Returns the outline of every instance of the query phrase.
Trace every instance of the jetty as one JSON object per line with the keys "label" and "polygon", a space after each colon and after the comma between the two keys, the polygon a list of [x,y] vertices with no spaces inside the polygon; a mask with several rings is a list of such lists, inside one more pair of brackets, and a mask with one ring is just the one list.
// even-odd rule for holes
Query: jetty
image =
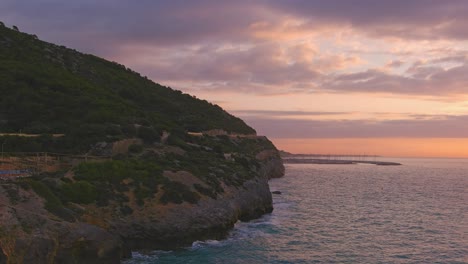
{"label": "jetty", "polygon": [[369,164],[383,166],[392,166],[403,165],[400,163],[392,162],[378,161],[374,161],[352,160],[343,160],[321,159],[299,158],[283,158],[283,163],[288,164],[339,164],[343,165],[350,164]]}
{"label": "jetty", "polygon": [[384,161],[379,161],[376,159],[380,156],[374,155],[362,155],[340,154],[294,154],[284,151],[279,151],[284,164],[336,164],[340,165],[359,164],[366,164],[384,166],[395,166],[402,165],[401,163]]}

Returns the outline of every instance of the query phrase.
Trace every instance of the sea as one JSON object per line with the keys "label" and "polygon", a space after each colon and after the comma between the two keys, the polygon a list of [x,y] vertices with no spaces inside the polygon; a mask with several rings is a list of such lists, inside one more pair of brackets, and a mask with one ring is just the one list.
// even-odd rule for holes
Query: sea
{"label": "sea", "polygon": [[381,160],[403,163],[400,166],[354,165],[286,164],[286,175],[282,178],[270,180],[271,191],[280,191],[282,194],[273,194],[274,208],[273,212],[253,221],[237,223],[225,240],[196,241],[189,247],[168,251],[134,252],[131,260],[126,261],[127,264],[146,263],[328,263],[468,263],[468,159],[418,159],[414,158],[396,159],[387,158]]}

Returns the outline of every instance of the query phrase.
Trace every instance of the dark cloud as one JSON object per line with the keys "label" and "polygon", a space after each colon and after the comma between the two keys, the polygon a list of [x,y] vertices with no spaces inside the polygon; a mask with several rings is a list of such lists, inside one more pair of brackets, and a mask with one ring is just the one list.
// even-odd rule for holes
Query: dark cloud
{"label": "dark cloud", "polygon": [[145,43],[160,46],[189,44],[221,40],[224,42],[240,38],[246,34],[247,27],[256,21],[258,15],[256,6],[262,2],[245,0],[237,1],[212,1],[208,0],[186,1],[177,0],[173,1],[144,0],[140,1],[122,0],[118,1],[110,0],[103,0],[97,1],[91,0],[69,1],[52,0],[32,1],[3,0],[0,4],[0,16],[5,22],[15,24],[27,31],[37,33],[45,39],[77,48],[84,51],[97,52],[102,55],[109,54],[121,45],[132,43]]}
{"label": "dark cloud", "polygon": [[256,0],[219,1],[209,0],[181,1],[143,0],[139,1],[123,0],[83,0],[77,1],[43,0],[32,1],[18,0],[3,0],[0,4],[0,17],[8,23],[13,23],[29,32],[38,34],[46,39],[86,51],[94,51],[105,55],[120,45],[127,43],[146,43],[159,46],[164,45],[198,44],[216,41],[229,42],[237,42],[241,40],[252,40],[253,25],[265,23],[277,28],[279,21],[288,16],[302,18],[305,22],[296,27],[305,30],[329,25],[342,26],[350,26],[374,36],[391,36],[407,38],[437,39],[441,38],[468,39],[468,2],[463,0],[396,0],[390,1],[356,0],[351,1],[331,0],[327,1],[315,0]]}
{"label": "dark cloud", "polygon": [[319,23],[350,26],[363,31],[373,36],[386,36],[403,38],[426,39],[440,39],[444,38],[468,40],[468,30],[466,26],[468,22],[468,2],[464,0],[398,0],[386,1],[364,0],[353,0],[349,1],[335,0],[322,1],[318,0],[292,0],[288,1],[270,1],[269,3],[279,11],[306,18],[307,24],[315,24]]}
{"label": "dark cloud", "polygon": [[356,73],[342,74],[330,79],[321,85],[323,89],[332,91],[349,92],[391,93],[407,94],[412,95],[454,96],[458,94],[468,94],[468,63],[447,69],[437,66],[417,65],[409,68],[406,75],[399,75],[377,70],[368,70]]}
{"label": "dark cloud", "polygon": [[[289,26],[289,30],[308,31],[320,27],[352,28],[375,37],[388,36],[410,39],[451,39],[468,40],[468,0],[395,0],[391,1],[357,0],[346,1],[336,0],[323,1],[315,0],[249,0],[227,1],[204,0],[190,1],[175,0],[171,1],[143,0],[139,1],[123,0],[90,0],[72,1],[50,0],[1,0],[0,5],[0,18],[9,24],[16,24],[22,30],[39,35],[43,39],[91,53],[124,63],[159,82],[184,83],[208,89],[242,91],[254,91],[261,94],[317,91],[387,93],[446,96],[468,93],[468,61],[466,51],[435,59],[426,63],[414,64],[403,74],[370,69],[359,72],[330,72],[353,62],[356,58],[331,55],[323,56],[315,51],[298,46],[285,51],[281,47],[281,39],[270,39],[265,43],[255,35],[257,28],[279,32],[290,33],[277,30],[282,21],[292,17],[303,21]],[[398,59],[386,66],[394,69],[410,63]],[[447,68],[444,63],[459,63],[451,68]]]}
{"label": "dark cloud", "polygon": [[464,138],[468,137],[468,116],[446,116],[445,118],[423,119],[397,120],[382,121],[370,120],[315,120],[252,118],[244,118],[249,124],[256,128],[257,132],[273,138],[377,138],[394,137],[417,138]]}
{"label": "dark cloud", "polygon": [[[468,94],[468,52],[452,45],[456,41],[468,41],[468,0],[394,0],[390,1],[364,0],[238,0],[234,1],[200,0],[187,1],[179,0],[86,0],[74,1],[52,0],[1,0],[0,5],[0,19],[9,25],[17,25],[23,31],[37,35],[42,39],[123,63],[161,83],[181,85],[174,88],[185,89],[224,90],[262,94],[303,93],[322,91],[344,94],[356,92],[398,94],[417,96],[425,95],[444,97]],[[408,114],[405,120],[336,120],[341,115],[350,115],[340,112],[242,110],[235,113],[243,117],[262,134],[276,138],[409,137],[468,137],[468,116],[437,116]],[[310,34],[330,30],[346,30],[360,37],[364,35],[371,39],[396,38],[399,45],[410,44],[415,40],[449,40],[446,48],[435,47],[422,57],[420,52],[413,49],[379,50],[379,46],[366,45],[348,46],[334,54],[323,54],[321,49],[334,51],[334,43],[319,44],[333,47],[317,47],[288,42],[294,34],[308,38]],[[390,56],[392,61],[382,67],[360,65],[354,54],[364,57],[385,56],[386,61]],[[370,113],[381,118],[392,118],[392,113]],[[360,66],[350,72],[346,65]],[[335,120],[309,120],[317,117]]]}

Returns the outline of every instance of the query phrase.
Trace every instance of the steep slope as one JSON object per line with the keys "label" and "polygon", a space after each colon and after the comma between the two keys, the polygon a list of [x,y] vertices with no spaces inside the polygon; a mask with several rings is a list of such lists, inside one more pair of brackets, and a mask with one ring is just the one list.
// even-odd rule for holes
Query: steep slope
{"label": "steep slope", "polygon": [[36,37],[5,27],[0,23],[0,141],[3,147],[0,169],[4,174],[20,171],[33,172],[28,177],[0,176],[0,258],[0,262],[19,263],[114,263],[134,249],[174,247],[186,245],[197,239],[220,238],[239,220],[251,219],[273,210],[268,180],[273,177],[282,177],[284,169],[277,150],[267,138],[256,136],[255,131],[238,118],[227,113],[218,106],[157,84],[121,65],[59,46],[41,41]]}
{"label": "steep slope", "polygon": [[[65,143],[84,136],[102,138],[110,135],[115,138],[132,136],[131,125],[137,124],[147,127],[159,133],[163,130],[178,132],[188,130],[193,132],[222,128],[226,131],[245,134],[254,134],[255,130],[249,127],[241,120],[229,114],[217,106],[152,82],[122,65],[104,60],[95,56],[82,54],[64,47],[40,41],[35,36],[22,33],[0,26],[0,94],[0,132],[46,133],[62,133],[66,135]],[[74,146],[73,142],[66,147]]]}

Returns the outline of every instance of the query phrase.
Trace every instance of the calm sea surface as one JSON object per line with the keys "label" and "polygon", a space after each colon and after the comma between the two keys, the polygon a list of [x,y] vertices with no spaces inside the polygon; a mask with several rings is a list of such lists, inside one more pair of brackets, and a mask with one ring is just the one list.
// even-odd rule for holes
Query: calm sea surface
{"label": "calm sea surface", "polygon": [[468,160],[452,159],[385,159],[403,163],[403,166],[345,165],[327,165],[301,164],[287,165],[285,177],[270,181],[271,191],[280,190],[282,195],[274,195],[274,212],[259,219],[246,223],[238,223],[227,239],[222,241],[195,242],[191,247],[173,251],[155,251],[147,255],[134,253],[134,258],[126,263],[468,263]]}

